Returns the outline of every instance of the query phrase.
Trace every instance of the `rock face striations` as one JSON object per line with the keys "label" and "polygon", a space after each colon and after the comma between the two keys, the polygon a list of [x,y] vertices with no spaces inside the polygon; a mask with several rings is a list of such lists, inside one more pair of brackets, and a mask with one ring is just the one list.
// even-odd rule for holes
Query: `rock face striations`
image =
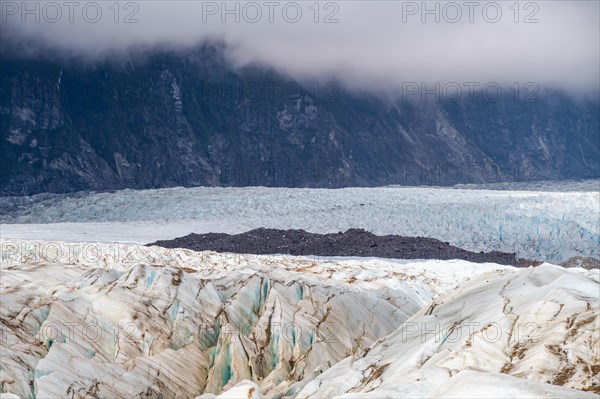
{"label": "rock face striations", "polygon": [[423,99],[418,95],[394,100],[348,92],[334,82],[300,83],[273,70],[257,67],[233,68],[225,58],[222,46],[206,46],[183,52],[153,51],[132,59],[97,62],[58,61],[49,59],[24,60],[6,53],[0,62],[0,156],[1,162],[0,195],[24,195],[36,193],[182,186],[246,186],[329,187],[392,184],[418,185],[576,178],[597,178],[600,174],[597,160],[600,155],[598,100],[574,99],[559,91],[541,90],[532,98],[518,98],[508,89],[495,101],[479,93],[464,95],[456,102],[441,96]]}

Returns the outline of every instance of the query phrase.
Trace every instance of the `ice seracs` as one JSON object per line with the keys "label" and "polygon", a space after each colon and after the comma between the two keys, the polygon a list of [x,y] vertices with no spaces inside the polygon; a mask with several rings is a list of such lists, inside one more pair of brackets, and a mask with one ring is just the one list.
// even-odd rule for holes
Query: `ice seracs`
{"label": "ice seracs", "polygon": [[397,261],[373,259],[326,259],[230,254],[96,243],[94,251],[74,250],[69,243],[3,241],[0,275],[2,346],[0,381],[1,390],[23,398],[46,397],[239,397],[311,398],[452,397],[586,397],[600,390],[600,365],[599,271],[546,265],[525,269],[460,261]]}
{"label": "ice seracs", "polygon": [[404,397],[597,397],[592,392],[586,393],[563,388],[568,387],[600,393],[600,347],[599,290],[598,279],[568,272],[561,268],[546,264],[532,269],[508,269],[483,274],[436,298],[430,307],[423,309],[405,322],[393,333],[379,341],[366,351],[343,360],[307,384],[298,394],[299,398],[322,397],[359,397],[363,398]]}
{"label": "ice seracs", "polygon": [[[44,243],[2,242],[4,251],[1,275],[3,350],[3,370],[1,382],[4,389],[24,397],[61,397],[67,395],[96,395],[100,397],[127,397],[159,395],[193,397],[202,392],[219,393],[229,384],[243,379],[254,380],[275,390],[284,390],[294,382],[302,380],[369,346],[379,338],[393,332],[399,324],[427,303],[432,295],[426,284],[403,281],[382,282],[386,274],[365,273],[363,281],[358,275],[353,281],[337,276],[335,263],[321,265],[309,259],[300,260],[272,257],[244,257],[147,247],[133,248],[106,244],[97,246],[92,258],[89,252],[66,251],[68,244]],[[7,251],[14,245],[18,248],[38,248],[40,253]],[[58,254],[56,244],[64,249]]]}

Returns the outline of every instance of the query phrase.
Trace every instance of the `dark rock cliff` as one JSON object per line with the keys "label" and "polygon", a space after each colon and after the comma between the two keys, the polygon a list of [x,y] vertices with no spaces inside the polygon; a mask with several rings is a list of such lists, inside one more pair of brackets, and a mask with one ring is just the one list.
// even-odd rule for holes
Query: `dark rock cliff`
{"label": "dark rock cliff", "polygon": [[454,102],[443,98],[425,101],[386,100],[373,96],[346,92],[337,83],[299,84],[274,71],[253,66],[238,70],[229,66],[218,46],[207,46],[183,53],[157,52],[134,60],[96,63],[22,59],[3,55],[0,67],[0,118],[1,160],[0,195],[26,195],[34,193],[208,185],[249,185],[327,187],[393,184],[422,184],[443,185],[456,183],[591,178],[600,177],[600,115],[598,100],[576,99],[557,91],[540,91],[532,103],[506,90],[497,102],[478,94]]}

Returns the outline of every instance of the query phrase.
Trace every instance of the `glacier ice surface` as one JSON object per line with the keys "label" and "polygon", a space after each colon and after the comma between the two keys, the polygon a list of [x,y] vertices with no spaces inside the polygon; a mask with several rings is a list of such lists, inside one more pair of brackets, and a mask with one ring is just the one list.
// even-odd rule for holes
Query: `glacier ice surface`
{"label": "glacier ice surface", "polygon": [[154,190],[126,190],[108,193],[82,193],[1,199],[0,204],[4,209],[1,228],[3,238],[58,240],[86,242],[129,242],[144,243],[174,238],[192,233],[241,233],[255,228],[302,229],[316,233],[338,232],[353,228],[362,228],[376,234],[391,234],[432,237],[472,251],[500,251],[517,253],[519,257],[559,262],[576,255],[600,257],[600,192],[589,188],[594,182],[547,183],[541,187],[517,185],[522,191],[485,189],[477,186],[466,188],[396,187],[326,189],[300,189],[253,187],[239,188],[178,188]]}
{"label": "glacier ice surface", "polygon": [[316,260],[309,257],[267,256],[233,257],[215,253],[153,247],[116,246],[128,257],[114,258],[114,244],[97,244],[94,256],[78,251],[68,251],[69,243],[13,241],[18,249],[60,245],[62,251],[3,252],[0,273],[2,352],[0,376],[1,389],[23,398],[44,397],[215,397],[237,397],[251,393],[252,397],[344,398],[451,397],[593,397],[599,386],[600,342],[600,270],[566,269],[546,263],[533,269],[458,261],[401,261],[374,259],[336,259]]}

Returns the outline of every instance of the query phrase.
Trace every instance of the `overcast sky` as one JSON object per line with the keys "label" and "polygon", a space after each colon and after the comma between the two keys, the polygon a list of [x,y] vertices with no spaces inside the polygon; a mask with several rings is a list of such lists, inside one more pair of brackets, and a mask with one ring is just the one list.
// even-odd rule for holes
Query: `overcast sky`
{"label": "overcast sky", "polygon": [[124,52],[133,45],[190,46],[207,39],[223,40],[227,45],[229,58],[237,65],[257,62],[273,66],[299,79],[334,78],[350,87],[361,88],[398,88],[405,82],[497,82],[505,84],[534,82],[541,86],[555,86],[574,89],[597,90],[600,85],[599,1],[539,1],[535,2],[489,1],[427,2],[426,7],[433,12],[425,14],[421,2],[383,1],[341,1],[316,3],[312,1],[286,2],[229,2],[225,4],[233,13],[225,14],[223,2],[179,1],[153,1],[121,2],[117,8],[112,1],[96,2],[28,2],[28,10],[23,10],[23,2],[2,1],[2,39],[26,43],[23,52],[30,51],[34,42],[68,54],[101,57],[116,50]]}

